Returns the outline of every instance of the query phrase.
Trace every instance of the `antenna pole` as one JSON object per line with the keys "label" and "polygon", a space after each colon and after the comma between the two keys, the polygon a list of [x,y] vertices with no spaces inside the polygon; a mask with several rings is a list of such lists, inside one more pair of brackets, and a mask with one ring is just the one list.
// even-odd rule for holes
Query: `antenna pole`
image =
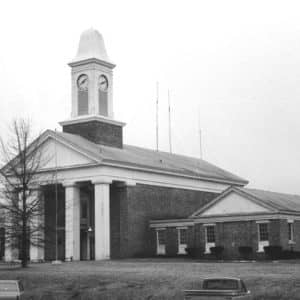
{"label": "antenna pole", "polygon": [[200,155],[200,159],[203,159],[203,154],[202,139],[202,133],[200,121],[200,107],[199,109],[198,115],[199,129],[199,145]]}
{"label": "antenna pole", "polygon": [[169,145],[170,153],[172,153],[172,141],[171,126],[171,112],[170,97],[170,92],[168,89],[168,106],[169,122]]}
{"label": "antenna pole", "polygon": [[156,87],[156,149],[158,152],[159,142],[159,126],[158,122],[159,123],[158,119],[159,113],[158,115],[159,94],[159,82],[157,82]]}

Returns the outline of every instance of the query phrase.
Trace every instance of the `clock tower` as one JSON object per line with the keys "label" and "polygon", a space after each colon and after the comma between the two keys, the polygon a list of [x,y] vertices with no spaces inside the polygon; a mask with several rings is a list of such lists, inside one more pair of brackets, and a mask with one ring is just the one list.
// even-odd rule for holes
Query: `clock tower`
{"label": "clock tower", "polygon": [[107,54],[102,35],[96,30],[92,29],[88,29],[81,34],[77,55],[69,64],[71,68],[72,104],[71,119],[61,122],[64,132],[80,135],[96,143],[116,147],[122,148],[122,127],[126,124],[114,120],[113,107],[113,70],[115,65],[109,58]]}

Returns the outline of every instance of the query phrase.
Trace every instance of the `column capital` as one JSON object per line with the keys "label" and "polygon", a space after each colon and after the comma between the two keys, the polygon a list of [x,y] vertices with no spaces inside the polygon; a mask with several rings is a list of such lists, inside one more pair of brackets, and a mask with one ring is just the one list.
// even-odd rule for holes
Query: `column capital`
{"label": "column capital", "polygon": [[74,181],[63,181],[62,184],[64,187],[74,187],[78,186],[76,182]]}
{"label": "column capital", "polygon": [[111,178],[104,176],[100,176],[102,177],[96,177],[91,179],[91,180],[94,185],[103,184],[110,184],[112,183],[112,179],[109,179]]}
{"label": "column capital", "polygon": [[119,182],[117,183],[117,187],[127,187],[136,186],[136,181],[132,180],[126,180],[122,182]]}

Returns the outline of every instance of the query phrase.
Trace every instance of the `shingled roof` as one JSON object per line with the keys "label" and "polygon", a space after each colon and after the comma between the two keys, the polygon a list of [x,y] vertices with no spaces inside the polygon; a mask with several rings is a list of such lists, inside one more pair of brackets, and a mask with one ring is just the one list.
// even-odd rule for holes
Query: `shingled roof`
{"label": "shingled roof", "polygon": [[289,211],[300,212],[300,195],[287,194],[268,191],[256,189],[242,188],[240,189],[239,189],[263,202],[267,205],[271,205],[279,211]]}
{"label": "shingled roof", "polygon": [[63,132],[56,132],[48,130],[47,133],[64,141],[94,157],[100,163],[115,164],[126,167],[139,167],[144,169],[148,169],[159,172],[168,172],[186,176],[196,177],[203,180],[216,181],[242,186],[246,185],[248,181],[239,177],[216,166],[201,159],[159,151],[128,145],[124,145],[122,149],[102,145],[94,143],[80,136]]}

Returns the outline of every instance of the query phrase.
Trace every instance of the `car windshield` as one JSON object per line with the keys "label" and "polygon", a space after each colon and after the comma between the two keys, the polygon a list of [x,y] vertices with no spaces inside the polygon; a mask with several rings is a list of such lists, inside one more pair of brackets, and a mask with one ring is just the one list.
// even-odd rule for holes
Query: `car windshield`
{"label": "car windshield", "polygon": [[204,281],[203,285],[203,289],[220,290],[236,290],[240,287],[238,287],[238,282],[237,280],[229,279],[211,279],[213,280],[208,280]]}
{"label": "car windshield", "polygon": [[12,282],[1,282],[0,280],[0,292],[4,292],[3,291],[7,292],[18,291],[17,284],[18,283]]}

